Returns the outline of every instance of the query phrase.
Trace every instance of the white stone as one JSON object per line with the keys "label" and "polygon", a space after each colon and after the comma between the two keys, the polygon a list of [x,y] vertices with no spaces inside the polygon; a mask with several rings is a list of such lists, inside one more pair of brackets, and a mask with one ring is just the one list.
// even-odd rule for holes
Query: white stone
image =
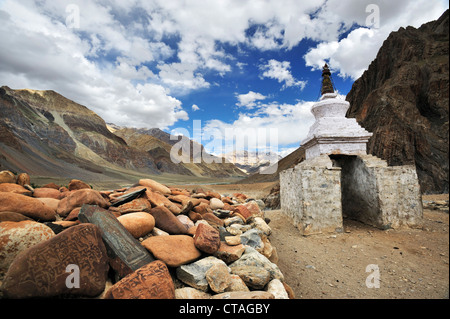
{"label": "white stone", "polygon": [[281,281],[277,279],[272,279],[267,285],[265,290],[268,292],[273,294],[276,300],[277,299],[289,299],[288,293],[286,291]]}
{"label": "white stone", "polygon": [[215,198],[211,198],[210,201],[210,205],[211,209],[215,210],[218,209],[222,209],[224,207],[224,203],[219,199]]}

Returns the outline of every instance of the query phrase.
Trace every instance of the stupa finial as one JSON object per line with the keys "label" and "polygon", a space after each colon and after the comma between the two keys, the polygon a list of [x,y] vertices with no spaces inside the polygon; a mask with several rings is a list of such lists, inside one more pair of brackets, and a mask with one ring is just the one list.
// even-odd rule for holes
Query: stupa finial
{"label": "stupa finial", "polygon": [[327,93],[334,93],[334,90],[333,85],[331,79],[331,73],[327,64],[325,62],[322,73],[322,83],[321,94],[323,95]]}

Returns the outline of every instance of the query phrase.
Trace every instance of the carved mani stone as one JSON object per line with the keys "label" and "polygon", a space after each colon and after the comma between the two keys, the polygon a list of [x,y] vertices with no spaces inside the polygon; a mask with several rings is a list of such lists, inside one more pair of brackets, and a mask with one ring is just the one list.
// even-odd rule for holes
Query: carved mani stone
{"label": "carved mani stone", "polygon": [[162,261],[157,260],[150,263],[130,274],[112,286],[107,292],[104,299],[175,299],[175,291],[174,284],[167,267]]}
{"label": "carved mani stone", "polygon": [[83,205],[78,216],[80,221],[94,224],[98,226],[102,235],[103,240],[107,249],[108,256],[110,257],[110,265],[115,271],[118,277],[122,278],[141,267],[155,260],[147,251],[130,233],[118,220],[110,211],[101,208],[97,206],[89,205]]}
{"label": "carved mani stone", "polygon": [[97,226],[90,224],[81,224],[72,227],[49,239],[34,245],[18,254],[10,266],[6,274],[1,287],[4,297],[17,299],[39,297],[55,297],[65,295],[71,295],[95,297],[104,291],[108,272],[108,260],[106,249]]}

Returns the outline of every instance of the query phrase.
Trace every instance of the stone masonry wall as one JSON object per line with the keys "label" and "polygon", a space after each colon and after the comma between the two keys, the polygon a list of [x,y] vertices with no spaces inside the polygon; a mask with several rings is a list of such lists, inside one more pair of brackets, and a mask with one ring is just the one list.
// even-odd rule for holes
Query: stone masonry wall
{"label": "stone masonry wall", "polygon": [[309,235],[322,232],[327,232],[342,231],[342,217],[341,194],[340,168],[333,166],[332,162],[328,156],[324,155],[313,159],[304,161],[293,168],[284,171],[280,173],[280,191],[281,209],[287,216],[291,218],[293,223],[299,230],[302,235]]}
{"label": "stone masonry wall", "polygon": [[421,192],[415,167],[411,165],[403,166],[391,166],[384,168],[373,168],[376,172],[382,222],[381,228],[400,228],[405,226],[415,228],[422,226],[423,212]]}
{"label": "stone masonry wall", "polygon": [[405,226],[410,227],[421,227],[423,215],[420,188],[414,166],[387,166],[386,162],[371,155],[345,156],[323,155],[304,161],[293,168],[280,172],[280,198],[282,212],[290,218],[302,235],[307,235],[324,232],[341,232],[343,227],[343,215],[381,229],[398,228]]}

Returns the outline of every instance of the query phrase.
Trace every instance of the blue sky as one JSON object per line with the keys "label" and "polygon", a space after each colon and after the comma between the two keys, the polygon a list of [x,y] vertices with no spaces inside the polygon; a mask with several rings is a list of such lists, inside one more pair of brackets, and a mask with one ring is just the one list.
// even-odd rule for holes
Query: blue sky
{"label": "blue sky", "polygon": [[[202,129],[216,132],[216,139],[227,140],[225,130],[245,130],[256,135],[267,133],[271,128],[277,130],[277,152],[285,155],[297,148],[314,121],[310,108],[319,96],[321,68],[326,60],[332,69],[334,82],[343,99],[349,91],[354,81],[366,70],[390,32],[409,25],[417,27],[424,23],[438,18],[448,7],[448,2],[440,0],[312,0],[308,1],[288,0],[153,0],[149,1],[133,0],[102,1],[72,0],[64,1],[0,0],[0,84],[16,89],[25,88],[55,91],[93,110],[108,122],[123,126],[142,128],[158,127],[168,132],[189,134],[192,138],[194,121],[201,121]],[[209,150],[206,142],[206,149],[220,154],[219,147]],[[259,144],[248,146],[261,148]]]}

